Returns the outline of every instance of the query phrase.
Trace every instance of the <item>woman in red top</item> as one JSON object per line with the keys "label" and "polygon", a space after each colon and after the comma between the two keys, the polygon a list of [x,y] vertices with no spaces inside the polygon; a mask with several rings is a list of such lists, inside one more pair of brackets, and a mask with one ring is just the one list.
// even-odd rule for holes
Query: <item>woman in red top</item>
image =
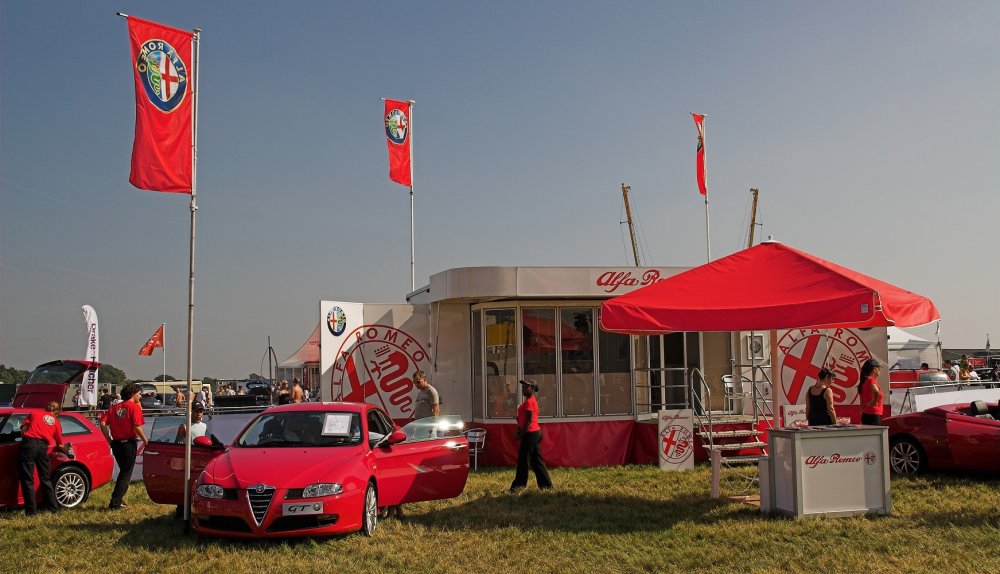
{"label": "woman in red top", "polygon": [[26,515],[31,516],[39,512],[35,493],[33,475],[37,468],[42,496],[42,510],[56,512],[59,507],[50,476],[50,453],[56,450],[67,452],[61,433],[61,425],[57,417],[61,410],[59,403],[53,401],[48,404],[45,410],[32,410],[21,424],[22,438],[18,454],[18,474],[24,500]]}
{"label": "woman in red top", "polygon": [[859,386],[862,414],[860,423],[868,425],[881,425],[881,416],[883,412],[883,393],[880,389],[877,381],[880,371],[880,364],[874,359],[869,359],[862,365]]}
{"label": "woman in red top", "polygon": [[516,435],[520,440],[517,468],[515,477],[510,487],[511,493],[527,486],[529,462],[535,476],[537,484],[541,489],[547,489],[553,486],[540,451],[540,443],[542,439],[541,429],[538,421],[539,407],[534,395],[538,388],[537,382],[531,380],[521,380],[520,384],[525,400],[517,407],[517,428]]}

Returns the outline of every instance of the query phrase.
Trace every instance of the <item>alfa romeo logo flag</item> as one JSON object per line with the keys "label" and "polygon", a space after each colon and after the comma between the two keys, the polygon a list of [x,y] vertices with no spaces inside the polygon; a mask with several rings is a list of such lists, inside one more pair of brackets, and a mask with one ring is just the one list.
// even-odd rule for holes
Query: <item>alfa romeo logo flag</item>
{"label": "alfa romeo logo flag", "polygon": [[385,100],[384,116],[386,137],[389,159],[389,179],[404,186],[412,186],[411,165],[410,102]]}
{"label": "alfa romeo logo flag", "polygon": [[192,193],[192,183],[193,110],[191,90],[192,33],[129,16],[128,23],[135,88],[136,116],[134,141],[131,162],[130,183],[140,189],[163,192]]}

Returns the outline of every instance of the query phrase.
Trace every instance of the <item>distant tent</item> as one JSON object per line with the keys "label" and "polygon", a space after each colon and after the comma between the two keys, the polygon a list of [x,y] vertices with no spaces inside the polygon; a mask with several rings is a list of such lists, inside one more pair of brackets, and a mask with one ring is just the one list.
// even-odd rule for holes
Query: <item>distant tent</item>
{"label": "distant tent", "polygon": [[922,363],[928,363],[931,367],[939,368],[936,347],[934,342],[924,339],[896,327],[889,326],[887,330],[888,336],[889,361],[890,369],[918,369]]}
{"label": "distant tent", "polygon": [[309,364],[319,364],[319,344],[320,326],[318,324],[306,342],[294,353],[289,357],[277,365],[277,368],[290,369],[300,369]]}

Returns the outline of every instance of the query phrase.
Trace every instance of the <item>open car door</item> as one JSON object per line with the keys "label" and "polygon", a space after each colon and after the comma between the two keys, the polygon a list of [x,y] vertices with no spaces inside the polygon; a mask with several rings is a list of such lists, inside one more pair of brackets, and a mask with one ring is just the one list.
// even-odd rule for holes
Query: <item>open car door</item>
{"label": "open car door", "polygon": [[[149,436],[150,442],[144,449],[142,474],[145,487],[148,495],[152,501],[160,504],[183,505],[184,499],[184,488],[183,484],[185,448],[183,437],[178,431],[185,421],[185,417],[177,415],[155,417]],[[210,461],[224,452],[224,445],[213,440],[213,446],[204,446],[193,444],[191,450],[191,478],[192,484],[196,481],[201,472]]]}
{"label": "open car door", "polygon": [[[452,498],[461,494],[466,484],[469,467],[468,442],[462,434],[463,423],[458,415],[420,418],[400,429],[406,437],[405,441],[394,444],[385,441],[380,444],[375,439],[373,453],[381,470],[379,500],[380,506]],[[374,409],[369,412],[369,437],[373,438],[372,433],[381,434],[382,429],[374,429],[373,413],[378,413],[378,418],[387,419],[382,412]],[[393,425],[388,427],[391,432],[397,429]]]}

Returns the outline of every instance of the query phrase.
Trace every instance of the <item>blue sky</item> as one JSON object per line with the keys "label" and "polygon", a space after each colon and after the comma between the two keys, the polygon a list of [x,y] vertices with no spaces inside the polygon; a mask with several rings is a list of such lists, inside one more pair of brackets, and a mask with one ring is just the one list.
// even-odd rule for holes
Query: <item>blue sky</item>
{"label": "blue sky", "polygon": [[1000,267],[991,258],[1000,216],[1000,34],[1000,5],[995,2],[466,2],[247,2],[93,3],[3,1],[0,18],[0,362],[26,369],[49,359],[81,356],[85,342],[81,305],[94,305],[101,322],[101,358],[135,377],[153,377],[161,368],[159,356],[140,358],[135,353],[161,322],[167,322],[167,371],[182,377],[187,313],[188,197],[135,190],[127,182],[135,112],[127,32],[118,10],[181,28],[202,28],[194,375],[237,378],[259,370],[269,334],[281,360],[312,332],[320,299],[400,303],[409,288],[408,190],[388,181],[380,97],[414,99],[417,285],[444,268],[483,265],[627,265],[631,260],[622,229],[621,182],[632,187],[647,265],[696,265],[704,262],[704,211],[694,178],[695,131],[689,112],[706,113],[713,256],[731,254],[744,240],[750,187],[760,187],[763,232],[800,249],[931,297],[941,310],[944,346],[982,346],[987,332],[1000,342]]}

